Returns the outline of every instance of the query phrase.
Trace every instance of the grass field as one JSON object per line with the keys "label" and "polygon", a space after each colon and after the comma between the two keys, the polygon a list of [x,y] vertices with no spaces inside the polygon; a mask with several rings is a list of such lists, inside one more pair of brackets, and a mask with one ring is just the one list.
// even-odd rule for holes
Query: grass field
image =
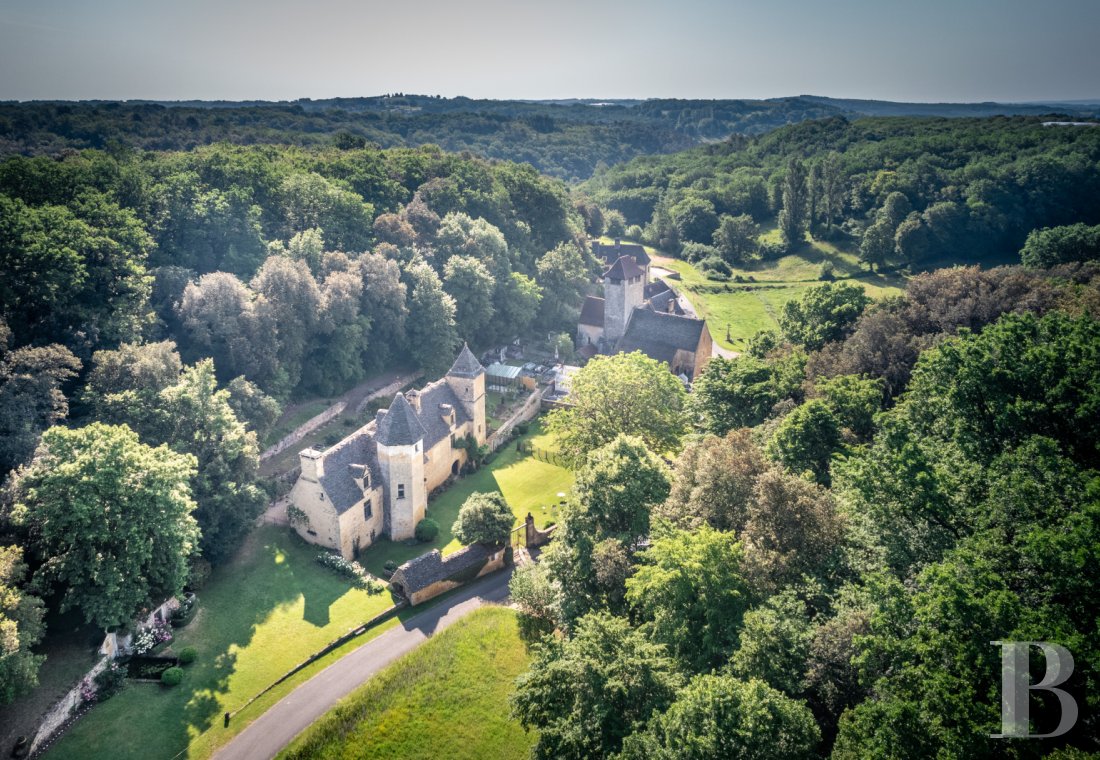
{"label": "grass field", "polygon": [[301,735],[278,757],[335,760],[469,758],[518,759],[526,757],[535,738],[510,717],[509,699],[515,678],[526,668],[529,658],[518,632],[516,613],[508,608],[490,607],[475,611],[374,677]]}
{"label": "grass field", "polygon": [[171,690],[154,683],[129,683],[125,690],[84,716],[46,754],[52,760],[71,758],[81,760],[170,758],[191,745],[186,757],[205,758],[296,685],[368,638],[386,629],[386,624],[356,640],[281,685],[234,718],[229,729],[223,728],[222,713],[235,709],[315,651],[393,604],[389,592],[373,595],[349,587],[348,582],[315,563],[317,549],[303,543],[284,528],[266,527],[255,530],[236,559],[216,572],[210,583],[199,593],[200,610],[191,624],[175,632],[174,651],[192,645],[198,650],[198,661],[186,668],[183,684]]}
{"label": "grass field", "polygon": [[290,412],[282,416],[268,434],[263,443],[264,447],[273,445],[292,432],[306,422],[325,411],[333,402],[328,399],[313,399],[300,404]]}
{"label": "grass field", "polygon": [[[568,470],[539,460],[530,455],[518,453],[514,442],[501,449],[492,461],[477,472],[463,478],[428,504],[427,516],[439,523],[440,534],[431,544],[380,541],[360,553],[359,560],[368,571],[380,576],[387,560],[399,564],[436,548],[447,554],[462,547],[452,534],[451,529],[463,502],[474,492],[501,492],[519,522],[531,511],[539,527],[558,519],[558,493],[568,493],[573,484],[573,474]],[[553,450],[553,444],[536,419],[527,434],[520,439],[544,450]]]}
{"label": "grass field", "polygon": [[[862,267],[856,254],[827,241],[808,240],[802,247],[780,258],[733,270],[729,281],[710,280],[705,273],[686,261],[664,256],[648,246],[646,251],[655,259],[654,265],[676,272],[681,278],[677,286],[691,302],[699,315],[706,320],[715,341],[726,348],[738,351],[746,349],[749,338],[759,330],[778,328],[778,315],[787,301],[800,297],[807,288],[820,284],[821,265],[831,261],[836,279],[858,282],[870,297],[877,299],[902,293],[905,279],[897,274],[872,273]],[[778,229],[771,228],[761,235],[762,241],[777,238]],[[744,282],[735,281],[739,276]]]}

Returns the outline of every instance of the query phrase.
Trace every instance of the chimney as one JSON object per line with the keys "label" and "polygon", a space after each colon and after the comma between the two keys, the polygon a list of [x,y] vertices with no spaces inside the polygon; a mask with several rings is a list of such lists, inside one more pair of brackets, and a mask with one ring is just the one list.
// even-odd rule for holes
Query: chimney
{"label": "chimney", "polygon": [[621,249],[621,239],[616,237],[614,240],[614,242],[616,249]]}
{"label": "chimney", "polygon": [[301,477],[312,482],[319,482],[320,478],[324,475],[323,461],[321,452],[311,448],[308,448],[301,451],[299,455],[301,470]]}
{"label": "chimney", "polygon": [[421,404],[419,391],[415,390],[410,390],[405,395],[407,400],[416,412],[418,415],[421,411]]}

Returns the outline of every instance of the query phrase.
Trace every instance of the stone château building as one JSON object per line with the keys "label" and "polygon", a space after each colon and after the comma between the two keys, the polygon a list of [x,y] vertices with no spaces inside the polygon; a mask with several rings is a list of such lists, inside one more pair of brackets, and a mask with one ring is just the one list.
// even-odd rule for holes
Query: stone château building
{"label": "stone ch\u00e2teau building", "polygon": [[667,364],[673,373],[694,381],[712,355],[713,342],[705,321],[688,314],[670,286],[661,279],[650,280],[650,259],[641,245],[616,243],[609,245],[593,244],[593,254],[608,266],[602,276],[604,297],[588,296],[583,304],[576,339],[578,352],[583,356],[639,351],[656,360]]}
{"label": "stone ch\u00e2teau building", "polygon": [[485,371],[466,345],[445,377],[416,391],[396,395],[388,410],[379,411],[376,418],[322,453],[311,448],[300,451],[301,473],[289,495],[290,503],[305,515],[305,520],[297,520],[294,527],[306,541],[337,550],[347,560],[383,535],[397,541],[413,537],[416,524],[425,516],[428,494],[461,470],[467,459],[466,451],[455,444],[470,434],[480,446],[486,442]]}

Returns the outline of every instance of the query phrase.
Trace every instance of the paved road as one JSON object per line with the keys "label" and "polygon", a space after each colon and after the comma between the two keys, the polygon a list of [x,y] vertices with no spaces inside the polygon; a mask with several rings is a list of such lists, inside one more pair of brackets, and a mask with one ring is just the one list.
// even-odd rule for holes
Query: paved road
{"label": "paved road", "polygon": [[418,646],[430,637],[486,603],[504,601],[507,597],[511,570],[504,570],[477,581],[449,598],[407,619],[398,626],[374,638],[328,667],[301,685],[273,706],[215,754],[216,760],[253,760],[272,758],[296,736],[374,674]]}

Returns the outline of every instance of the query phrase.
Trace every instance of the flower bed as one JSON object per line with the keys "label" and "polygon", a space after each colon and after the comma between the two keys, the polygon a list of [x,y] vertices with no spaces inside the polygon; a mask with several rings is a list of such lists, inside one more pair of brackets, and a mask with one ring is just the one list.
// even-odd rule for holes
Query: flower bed
{"label": "flower bed", "polygon": [[338,554],[329,552],[320,552],[316,558],[317,562],[328,569],[351,580],[356,587],[361,588],[372,594],[380,593],[385,589],[385,585],[368,574],[358,562],[346,560]]}
{"label": "flower bed", "polygon": [[173,637],[170,628],[163,623],[158,622],[151,627],[140,629],[133,639],[132,645],[135,655],[146,655],[158,647],[171,641]]}

